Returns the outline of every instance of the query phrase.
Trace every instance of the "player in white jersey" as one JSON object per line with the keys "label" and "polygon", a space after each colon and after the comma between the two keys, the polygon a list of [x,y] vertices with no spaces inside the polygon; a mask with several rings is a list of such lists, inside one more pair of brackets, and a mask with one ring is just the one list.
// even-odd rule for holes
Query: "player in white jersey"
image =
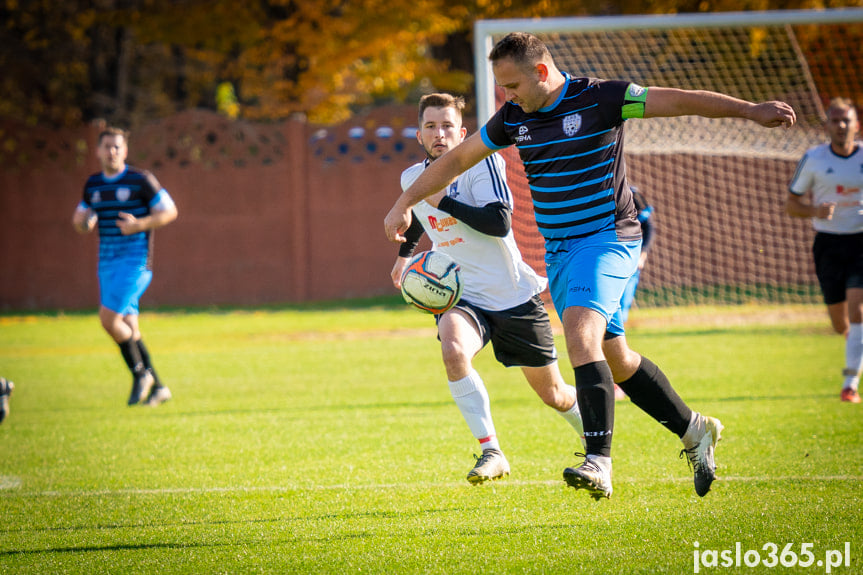
{"label": "player in white jersey", "polygon": [[859,122],[856,110],[851,101],[846,99],[834,99],[829,105],[826,130],[831,142],[809,149],[799,163],[789,188],[786,205],[786,212],[793,217],[811,218],[816,232],[813,248],[816,273],[834,330],[846,337],[846,358],[843,387],[840,397],[842,401],[860,403],[858,388],[860,373],[863,366],[863,150],[856,138],[859,131]]}
{"label": "player in white jersey", "polygon": [[[395,287],[400,288],[400,279],[422,234],[428,232],[435,250],[447,253],[460,265],[464,287],[462,298],[454,308],[436,317],[443,358],[451,393],[474,437],[479,441],[483,453],[466,478],[472,485],[509,475],[509,465],[500,447],[491,415],[489,397],[483,381],[472,365],[473,357],[491,341],[497,361],[506,366],[520,366],[528,382],[544,402],[559,412],[581,437],[583,430],[574,387],[565,383],[559,370],[550,321],[540,295],[548,283],[523,261],[511,231],[512,196],[505,179],[505,163],[499,155],[493,155],[463,173],[444,190],[413,207],[413,224],[407,232],[391,274]],[[400,180],[405,190],[431,163],[461,142],[467,133],[461,122],[464,99],[447,94],[429,94],[420,99],[418,140],[426,152],[427,159],[405,170]]]}

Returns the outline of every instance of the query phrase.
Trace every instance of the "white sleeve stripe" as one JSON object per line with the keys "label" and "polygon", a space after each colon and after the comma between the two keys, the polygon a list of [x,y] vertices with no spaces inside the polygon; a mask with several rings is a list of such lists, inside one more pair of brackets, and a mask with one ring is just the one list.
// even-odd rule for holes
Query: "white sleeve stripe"
{"label": "white sleeve stripe", "polygon": [[156,196],[151,200],[150,207],[155,211],[164,211],[173,208],[175,205],[171,197],[166,189],[162,188]]}
{"label": "white sleeve stripe", "polygon": [[501,177],[497,163],[493,161],[493,156],[490,156],[485,159],[486,165],[490,173],[495,195],[501,202],[508,206],[512,205],[511,193],[503,178]]}

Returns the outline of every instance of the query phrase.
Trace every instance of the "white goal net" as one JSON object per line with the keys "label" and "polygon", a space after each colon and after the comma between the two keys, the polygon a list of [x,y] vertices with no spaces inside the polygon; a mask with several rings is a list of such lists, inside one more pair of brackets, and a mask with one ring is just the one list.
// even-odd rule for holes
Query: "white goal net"
{"label": "white goal net", "polygon": [[[641,305],[682,305],[698,303],[793,302],[820,302],[810,250],[813,235],[810,222],[785,216],[784,205],[794,167],[807,148],[824,141],[823,106],[835,96],[856,98],[859,109],[863,92],[858,72],[863,64],[863,10],[846,10],[695,14],[689,15],[481,21],[474,26],[479,120],[481,125],[502,102],[500,91],[496,91],[487,56],[495,41],[511,30],[536,33],[547,43],[559,68],[573,75],[633,81],[638,84],[718,91],[751,101],[782,100],[794,106],[799,124],[791,129],[766,129],[744,120],[688,117],[627,121],[625,150],[629,181],[643,192],[655,209],[656,238],[642,276],[637,302]],[[517,200],[515,232],[526,258],[538,271],[544,271],[542,242],[533,219],[527,183],[514,147],[507,150],[508,178]]]}

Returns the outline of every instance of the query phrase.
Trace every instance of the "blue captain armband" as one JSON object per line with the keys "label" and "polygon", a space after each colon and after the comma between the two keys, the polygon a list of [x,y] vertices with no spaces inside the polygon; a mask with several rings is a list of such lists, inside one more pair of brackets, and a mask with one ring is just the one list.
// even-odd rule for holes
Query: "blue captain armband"
{"label": "blue captain armband", "polygon": [[644,118],[645,105],[648,89],[637,84],[631,83],[627,88],[624,98],[624,104],[621,110],[621,115],[624,120],[632,118]]}

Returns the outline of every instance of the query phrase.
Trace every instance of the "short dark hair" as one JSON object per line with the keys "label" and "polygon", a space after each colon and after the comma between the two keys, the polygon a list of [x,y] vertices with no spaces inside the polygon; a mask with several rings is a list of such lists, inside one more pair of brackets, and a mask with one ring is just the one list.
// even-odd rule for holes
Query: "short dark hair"
{"label": "short dark hair", "polygon": [[98,142],[101,143],[104,137],[113,136],[122,136],[127,144],[128,143],[129,135],[128,131],[118,127],[110,126],[103,129],[100,133],[98,138]]}
{"label": "short dark hair", "polygon": [[461,119],[465,106],[465,102],[464,98],[460,96],[456,96],[446,93],[433,93],[422,96],[419,102],[419,110],[418,119],[420,127],[423,122],[423,115],[425,110],[430,107],[449,108],[455,109]]}
{"label": "short dark hair", "polygon": [[851,109],[854,113],[856,117],[857,111],[854,102],[849,98],[837,97],[830,100],[827,110],[840,109],[838,110]]}
{"label": "short dark hair", "polygon": [[532,65],[547,58],[551,60],[551,55],[546,45],[537,37],[531,34],[522,32],[514,32],[507,35],[496,43],[489,55],[489,61],[494,62],[508,58],[513,60],[519,66],[526,65]]}

